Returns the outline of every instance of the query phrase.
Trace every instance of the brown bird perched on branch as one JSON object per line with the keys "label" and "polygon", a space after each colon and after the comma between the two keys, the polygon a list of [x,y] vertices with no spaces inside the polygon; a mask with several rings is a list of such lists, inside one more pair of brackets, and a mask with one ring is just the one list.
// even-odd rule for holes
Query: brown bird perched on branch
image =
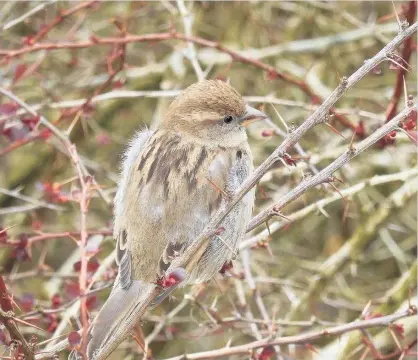
{"label": "brown bird perched on branch", "polygon": [[[155,131],[143,131],[136,136],[125,155],[119,186],[115,199],[114,237],[117,241],[117,262],[119,266],[119,273],[109,298],[95,319],[89,331],[88,358],[93,360],[105,345],[111,343],[121,327],[133,327],[132,314],[141,302],[144,293],[159,279],[163,278],[172,260],[181,254],[199,235],[215,213],[224,205],[253,169],[252,156],[244,126],[254,120],[266,118],[265,114],[246,105],[238,91],[223,81],[207,80],[192,85],[185,90],[172,102],[162,123]],[[251,216],[255,193],[251,190],[225,218],[221,227],[223,233],[214,235],[203,252],[195,255],[182,276],[182,285],[188,282],[201,282],[209,280],[221,269],[223,265],[234,257]],[[155,305],[161,302],[176,286],[168,287],[155,301]],[[112,351],[122,339],[118,339],[112,347]]]}

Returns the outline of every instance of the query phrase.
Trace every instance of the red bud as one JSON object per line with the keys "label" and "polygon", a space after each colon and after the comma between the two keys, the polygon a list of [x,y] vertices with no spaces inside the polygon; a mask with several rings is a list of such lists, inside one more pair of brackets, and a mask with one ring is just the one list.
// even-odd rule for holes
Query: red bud
{"label": "red bud", "polygon": [[72,331],[68,336],[68,340],[70,344],[70,345],[75,346],[81,343],[81,337],[79,333],[75,331]]}
{"label": "red bud", "polygon": [[277,71],[273,70],[269,71],[268,71],[267,75],[267,79],[270,81],[275,80],[279,75]]}
{"label": "red bud", "polygon": [[269,346],[265,347],[258,357],[258,360],[268,360],[273,359],[273,358],[276,354],[276,352],[273,346]]}
{"label": "red bud", "polygon": [[274,131],[271,129],[265,129],[267,130],[263,130],[261,134],[264,137],[269,137],[273,135],[274,135]]}
{"label": "red bud", "polygon": [[51,299],[52,308],[56,309],[57,308],[62,304],[62,299],[60,294],[57,293],[53,295]]}

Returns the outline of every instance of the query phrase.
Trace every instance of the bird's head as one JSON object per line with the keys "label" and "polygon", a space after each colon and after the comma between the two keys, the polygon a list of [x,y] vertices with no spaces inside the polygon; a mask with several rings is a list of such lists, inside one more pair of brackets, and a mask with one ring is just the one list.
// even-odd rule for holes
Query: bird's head
{"label": "bird's head", "polygon": [[168,130],[173,130],[181,133],[182,135],[192,137],[197,141],[220,146],[231,147],[238,145],[247,139],[245,131],[245,126],[256,120],[267,118],[265,114],[245,104],[241,95],[231,85],[219,80],[207,80],[193,84],[185,89],[170,105],[162,126]]}

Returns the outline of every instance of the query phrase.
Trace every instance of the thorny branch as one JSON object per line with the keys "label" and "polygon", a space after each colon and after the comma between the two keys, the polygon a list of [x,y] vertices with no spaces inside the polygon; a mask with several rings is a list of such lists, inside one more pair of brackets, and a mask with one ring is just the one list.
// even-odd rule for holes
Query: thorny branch
{"label": "thorny branch", "polygon": [[[342,196],[347,198],[371,186],[374,186],[394,181],[406,181],[418,175],[418,169],[412,169],[401,173],[385,175],[378,175],[365,181],[356,184],[349,188],[345,188],[340,191],[341,194],[335,193],[327,198],[323,198],[314,203],[286,216],[292,222],[299,220],[311,213],[319,210],[320,211],[325,212],[325,206],[337,200],[341,200]],[[282,224],[279,221],[274,223],[270,224],[269,229],[265,229],[260,233],[240,243],[240,249],[244,249],[248,247],[256,245],[268,239],[269,236],[281,228]]]}
{"label": "thorny branch", "polygon": [[[408,72],[404,66],[398,68],[396,82],[394,92],[392,98],[386,111],[386,116],[387,122],[395,116],[400,98],[402,94],[405,78]],[[404,41],[401,57],[403,64],[408,64],[410,57],[412,53],[412,47],[414,39],[410,37]],[[410,24],[414,22],[416,16],[417,8],[417,0],[413,0],[409,2],[408,7],[406,11],[406,21]]]}
{"label": "thorny branch", "polygon": [[294,344],[303,344],[308,343],[325,336],[336,336],[351,331],[370,328],[378,326],[388,325],[401,318],[415,315],[417,312],[416,306],[398,313],[369,320],[357,321],[346,324],[328,328],[319,331],[309,332],[300,335],[275,338],[267,338],[240,346],[226,347],[221,349],[198,353],[181,355],[167,359],[165,360],[182,360],[211,359],[240,354],[247,354],[259,348],[264,348],[268,346]]}
{"label": "thorny branch", "polygon": [[269,208],[264,210],[251,220],[251,221],[246,230],[250,231],[259,225],[267,221],[271,218],[280,214],[280,210],[288,204],[310,189],[322,183],[333,182],[332,174],[339,169],[356,156],[365,150],[392,131],[398,129],[400,124],[411,112],[416,111],[416,107],[411,104],[408,108],[406,108],[390,121],[381,127],[354,147],[348,148],[344,154],[343,154],[328,166],[317,174],[304,180],[290,192],[284,196],[274,205]]}
{"label": "thorny branch", "polygon": [[0,322],[5,326],[9,333],[11,338],[11,342],[14,342],[16,357],[20,354],[23,354],[28,360],[32,360],[34,357],[34,349],[28,343],[24,337],[19,330],[19,329],[14,318],[13,308],[11,298],[11,296],[8,292],[2,276],[0,274]]}
{"label": "thorny branch", "polygon": [[[388,54],[396,48],[407,38],[416,32],[418,24],[416,23],[409,27],[402,29],[398,35],[377,54],[373,58],[369,59],[354,73],[348,78],[343,78],[340,84],[334,91],[295,131],[291,132],[281,145],[258,167],[250,178],[246,180],[234,197],[224,209],[217,213],[196,241],[181,256],[174,260],[167,273],[178,267],[186,267],[189,257],[206,244],[211,235],[215,232],[224,218],[251,188],[256,185],[263,175],[278,161],[285,156],[287,151],[298,142],[303,135],[316,125],[326,122],[329,117],[329,111],[342,96],[377,65],[386,59]],[[312,179],[313,181],[305,180],[292,195],[283,198],[280,204],[284,205],[312,187],[328,179],[334,171],[342,166],[355,156],[366,149],[389,132],[399,126],[399,122],[407,115],[414,110],[414,106],[409,106],[384,126],[378,129],[354,148],[350,147],[342,156]],[[279,339],[270,343],[270,339],[260,341],[242,346],[227,348],[219,353],[223,355],[239,353],[270,344],[275,345],[308,341],[305,335],[297,337]],[[120,329],[113,342],[105,346],[97,356],[97,360],[104,359],[128,333],[129,329]],[[147,298],[130,321],[134,323],[140,319],[153,299],[159,292],[158,288],[154,287],[149,290]],[[64,341],[45,352],[37,355],[36,359],[41,359],[67,346],[68,342]],[[266,215],[262,213],[251,222],[250,229],[259,224],[261,219]],[[198,43],[224,50],[219,44],[209,44],[193,38]],[[164,40],[170,38],[171,34],[160,36],[156,39]],[[235,53],[236,60],[248,63],[248,59],[242,59]],[[316,333],[312,339],[323,335],[325,333]],[[91,42],[86,42],[82,46],[90,46]],[[126,38],[117,40],[127,43]],[[137,41],[146,41],[141,36]],[[206,356],[208,353],[204,353],[195,356]],[[176,357],[172,359],[180,359],[185,357]],[[15,52],[14,57],[20,54]],[[408,316],[408,312],[402,316]]]}

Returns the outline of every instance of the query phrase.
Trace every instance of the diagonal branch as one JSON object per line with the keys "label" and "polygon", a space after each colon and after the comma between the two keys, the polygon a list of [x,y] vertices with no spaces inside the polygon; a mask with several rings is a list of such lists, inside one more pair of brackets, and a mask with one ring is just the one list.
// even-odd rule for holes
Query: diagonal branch
{"label": "diagonal branch", "polygon": [[[418,175],[418,169],[408,169],[408,170],[396,173],[381,175],[377,175],[364,181],[358,183],[348,188],[341,189],[341,194],[345,197],[350,198],[355,194],[356,194],[371,187],[395,181],[400,181],[405,182]],[[303,218],[319,209],[325,212],[325,206],[341,199],[341,195],[334,192],[330,197],[323,198],[300,209],[288,215],[287,216],[292,223],[299,221]],[[253,246],[254,246],[267,240],[270,236],[283,227],[283,224],[279,221],[269,224],[269,228],[262,231],[256,235],[246,240],[243,240],[240,244],[240,250]]]}
{"label": "diagonal branch", "polygon": [[[373,58],[366,60],[362,66],[348,78],[343,78],[340,84],[333,92],[296,130],[289,134],[282,144],[266,159],[242,185],[224,209],[218,212],[195,241],[181,256],[174,260],[167,273],[179,267],[185,268],[194,255],[202,250],[227,215],[234,207],[259,181],[268,170],[278,161],[285,156],[287,151],[293,146],[313,127],[324,122],[328,119],[330,110],[343,95],[380,63],[387,59],[387,55],[395,49],[407,38],[417,31],[418,22],[405,29],[402,29],[398,35],[377,54]],[[358,149],[350,150],[336,163],[340,167],[357,154],[366,149],[386,134],[387,127],[382,127],[360,144]],[[129,333],[130,329],[126,326],[118,329],[111,342],[105,344],[94,360],[104,360]],[[135,323],[139,321],[155,297],[161,291],[154,285],[149,290],[144,302],[132,313],[128,323]],[[36,359],[42,359],[57,351],[63,350],[68,344],[68,340],[59,343],[47,352],[37,355]],[[401,119],[414,108],[410,107],[402,112],[392,121],[385,125],[396,127]],[[286,198],[283,206],[291,200]],[[251,221],[253,225],[258,221]],[[324,170],[330,171],[330,167]]]}
{"label": "diagonal branch", "polygon": [[296,187],[291,191],[279,199],[277,203],[266,209],[253,218],[247,228],[247,231],[250,231],[259,225],[267,221],[274,216],[278,215],[281,209],[291,202],[295,200],[309,189],[323,183],[331,181],[332,174],[342,167],[352,159],[368,148],[389,133],[399,127],[400,122],[416,109],[416,106],[411,106],[406,108],[395,117],[358,144],[355,148],[349,148],[333,162],[317,174],[304,180]]}

